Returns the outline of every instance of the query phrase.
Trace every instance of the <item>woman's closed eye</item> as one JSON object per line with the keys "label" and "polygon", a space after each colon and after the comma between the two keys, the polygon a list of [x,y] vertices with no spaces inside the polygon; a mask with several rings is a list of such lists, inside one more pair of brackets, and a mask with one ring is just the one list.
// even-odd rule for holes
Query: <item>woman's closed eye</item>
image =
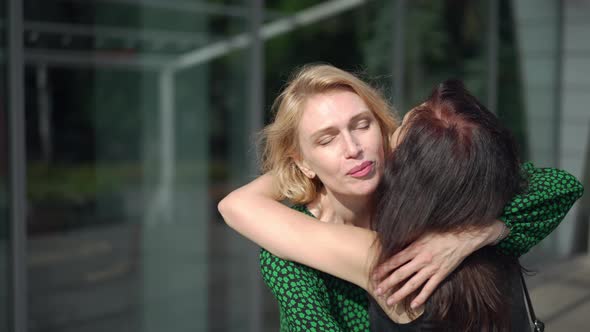
{"label": "woman's closed eye", "polygon": [[355,129],[367,129],[370,127],[371,123],[371,121],[367,119],[362,119],[357,122],[355,126]]}
{"label": "woman's closed eye", "polygon": [[317,142],[318,145],[325,146],[327,145],[334,140],[334,136],[323,136],[325,137],[321,137]]}

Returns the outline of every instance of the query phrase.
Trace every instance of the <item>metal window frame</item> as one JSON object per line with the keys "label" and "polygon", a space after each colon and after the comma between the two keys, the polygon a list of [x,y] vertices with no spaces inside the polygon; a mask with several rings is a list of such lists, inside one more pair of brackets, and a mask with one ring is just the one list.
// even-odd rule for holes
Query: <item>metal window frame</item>
{"label": "metal window frame", "polygon": [[487,49],[487,65],[488,69],[487,86],[487,105],[489,110],[497,115],[498,91],[498,83],[499,39],[499,10],[500,2],[497,0],[488,0],[488,14]]}
{"label": "metal window frame", "polygon": [[7,36],[8,44],[8,57],[7,61],[8,83],[8,121],[10,203],[10,250],[11,254],[9,267],[10,273],[10,279],[11,320],[10,325],[13,332],[27,332],[27,284],[26,263],[27,259],[26,246],[26,156],[25,131],[24,84],[24,72],[23,17],[23,2],[19,0],[10,0],[7,2],[8,24]]}
{"label": "metal window frame", "polygon": [[[258,132],[263,128],[264,122],[264,41],[262,34],[262,30],[264,21],[264,12],[265,0],[250,0],[250,9],[249,32],[251,36],[251,42],[249,49],[249,68],[248,72],[249,80],[249,100],[248,133],[254,133]],[[252,291],[250,304],[251,308],[249,327],[250,331],[263,331],[262,307],[263,305],[262,295],[263,289],[262,280],[258,271],[258,250],[251,250],[248,256],[252,270],[250,273],[250,286]],[[249,155],[248,169],[250,174],[256,174],[257,167],[255,156]]]}
{"label": "metal window frame", "polygon": [[[8,43],[7,48],[9,112],[9,147],[10,211],[10,289],[11,313],[10,329],[15,332],[27,332],[28,304],[27,273],[26,266],[27,258],[26,245],[27,241],[26,224],[27,203],[26,188],[27,179],[26,174],[27,165],[26,154],[25,96],[24,75],[26,62],[35,62],[34,59],[25,59],[23,38],[25,30],[22,0],[7,0],[7,35]],[[250,132],[255,132],[262,128],[264,120],[264,73],[264,41],[275,36],[309,24],[364,3],[360,0],[345,0],[333,1],[302,12],[287,19],[264,25],[264,0],[252,0],[250,9],[252,14],[251,20],[250,39],[244,43],[250,47],[250,113],[249,122]],[[397,73],[402,73],[394,86],[398,89],[403,89],[403,50],[404,30],[402,16],[405,11],[405,0],[399,0],[397,14],[401,28],[395,34],[396,43],[401,47],[396,48],[398,54],[394,66]],[[261,307],[261,288],[259,279],[253,281],[254,294],[252,301],[253,314],[250,329],[257,332],[262,327]],[[78,65],[100,65],[95,58]],[[252,171],[256,169],[255,159],[249,164]],[[399,90],[397,95],[403,99],[403,90]],[[157,62],[150,65],[157,68],[161,64]],[[205,61],[220,55],[205,57]],[[196,65],[193,60],[188,66]],[[228,53],[226,49],[219,53]]]}
{"label": "metal window frame", "polygon": [[561,114],[562,116],[563,84],[563,53],[565,45],[564,44],[564,5],[562,1],[557,0],[555,3],[557,14],[556,30],[557,28],[556,36],[555,65],[554,72],[556,84],[556,94],[554,100],[554,120],[553,120],[555,131],[554,136],[553,149],[554,167],[558,168],[562,165],[560,152],[561,150],[562,119]]}
{"label": "metal window frame", "polygon": [[406,40],[405,17],[407,13],[407,0],[397,0],[393,8],[394,25],[392,33],[392,50],[391,48],[393,62],[392,65],[392,75],[393,79],[392,86],[393,91],[392,98],[392,102],[396,107],[399,113],[405,110],[404,95],[405,91],[404,87],[405,77],[405,65],[406,61],[405,57],[406,47]]}

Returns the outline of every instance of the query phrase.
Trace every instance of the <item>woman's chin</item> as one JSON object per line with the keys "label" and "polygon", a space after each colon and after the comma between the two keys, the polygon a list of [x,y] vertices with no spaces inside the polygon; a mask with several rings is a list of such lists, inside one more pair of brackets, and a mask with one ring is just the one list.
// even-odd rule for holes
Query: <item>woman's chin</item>
{"label": "woman's chin", "polygon": [[378,185],[378,181],[376,176],[373,177],[373,178],[351,185],[349,192],[354,196],[369,196],[373,194],[376,190]]}

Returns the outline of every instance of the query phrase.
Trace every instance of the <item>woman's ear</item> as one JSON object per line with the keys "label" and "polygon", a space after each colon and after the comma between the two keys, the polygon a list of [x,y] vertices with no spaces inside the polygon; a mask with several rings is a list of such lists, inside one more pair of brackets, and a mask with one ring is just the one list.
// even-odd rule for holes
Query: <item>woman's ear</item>
{"label": "woman's ear", "polygon": [[315,178],[316,174],[309,166],[305,161],[298,158],[294,158],[295,162],[297,166],[304,175],[310,179],[311,179]]}
{"label": "woman's ear", "polygon": [[389,150],[385,152],[389,152],[393,151],[396,145],[395,143],[396,137],[395,130],[389,137],[389,146],[388,148]]}

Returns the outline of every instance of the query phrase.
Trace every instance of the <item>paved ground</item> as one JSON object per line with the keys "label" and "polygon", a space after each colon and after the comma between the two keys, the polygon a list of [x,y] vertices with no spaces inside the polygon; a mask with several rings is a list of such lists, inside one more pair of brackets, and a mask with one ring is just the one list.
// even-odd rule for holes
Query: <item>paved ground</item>
{"label": "paved ground", "polygon": [[539,268],[540,273],[527,278],[533,304],[538,317],[546,323],[546,331],[550,332],[557,331],[590,331],[590,255],[582,255],[561,263],[557,263]]}
{"label": "paved ground", "polygon": [[[561,262],[551,261],[543,265],[540,259],[535,262],[528,261],[523,264],[530,270],[539,272],[526,278],[535,311],[538,317],[545,323],[547,332],[559,332],[590,331],[590,254],[582,255]],[[265,319],[267,328],[265,332],[277,331],[278,317],[274,309],[276,305],[273,299],[269,296],[265,304],[266,312]]]}
{"label": "paved ground", "polygon": [[[29,323],[31,331],[55,332],[82,331],[147,331],[148,318],[174,326],[173,331],[277,331],[278,317],[276,302],[265,287],[261,285],[263,296],[253,304],[251,285],[244,277],[251,274],[259,277],[257,265],[239,256],[239,247],[231,249],[228,243],[235,243],[231,235],[212,234],[214,239],[228,239],[216,241],[209,249],[209,262],[199,263],[189,249],[195,247],[189,239],[194,234],[177,225],[172,233],[158,231],[156,239],[169,239],[161,242],[175,245],[149,247],[159,242],[145,237],[154,232],[125,225],[43,236],[29,242]],[[562,262],[545,263],[540,259],[534,262],[526,262],[525,266],[541,272],[527,278],[536,312],[546,324],[548,332],[559,331],[590,331],[590,255],[584,255]],[[252,313],[262,314],[263,328],[249,328]],[[208,315],[208,329],[195,327],[189,322],[200,321],[199,316]],[[201,296],[204,288],[203,280],[209,280],[210,295]],[[151,291],[150,283],[159,283],[161,292],[156,294]],[[189,323],[184,324],[181,318],[187,318]],[[207,309],[198,308],[201,302]]]}

